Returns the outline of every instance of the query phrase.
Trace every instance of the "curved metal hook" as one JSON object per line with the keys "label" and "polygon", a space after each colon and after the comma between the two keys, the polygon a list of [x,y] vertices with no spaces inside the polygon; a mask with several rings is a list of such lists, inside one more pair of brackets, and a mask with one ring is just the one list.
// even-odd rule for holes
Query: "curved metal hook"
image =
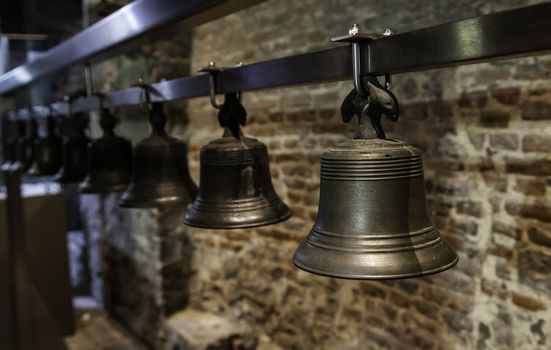
{"label": "curved metal hook", "polygon": [[216,64],[212,61],[207,65],[209,66],[199,69],[199,72],[205,72],[209,74],[209,92],[210,102],[213,107],[217,109],[221,109],[223,105],[216,100],[217,81],[218,75],[223,69],[216,67]]}
{"label": "curved metal hook", "polygon": [[64,98],[64,100],[67,105],[67,117],[71,117],[73,113],[72,105],[73,99],[70,95],[65,95]]}
{"label": "curved metal hook", "polygon": [[141,89],[140,96],[140,104],[143,109],[147,111],[151,111],[151,102],[150,89],[149,85],[148,85],[144,83],[142,78],[140,76],[136,85],[137,86]]}
{"label": "curved metal hook", "polygon": [[364,86],[362,78],[363,74],[361,67],[362,67],[362,61],[361,48],[358,42],[352,42],[351,46],[352,48],[352,68],[354,87],[360,96],[367,96],[370,94]]}

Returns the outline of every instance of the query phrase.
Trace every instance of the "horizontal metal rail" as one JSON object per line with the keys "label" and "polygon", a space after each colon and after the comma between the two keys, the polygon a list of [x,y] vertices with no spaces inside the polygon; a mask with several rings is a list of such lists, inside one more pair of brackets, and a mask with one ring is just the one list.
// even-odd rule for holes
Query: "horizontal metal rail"
{"label": "horizontal metal rail", "polygon": [[[399,73],[459,65],[463,64],[542,54],[551,51],[551,2],[535,5],[483,16],[467,19],[373,40],[364,49],[363,71],[367,74]],[[346,46],[338,46],[330,49],[266,61],[224,70],[218,76],[218,93],[245,91],[301,84],[307,84],[350,79],[352,73],[350,48]],[[204,74],[155,83],[151,85],[151,101],[168,101],[209,95],[209,83],[208,76]],[[128,89],[106,93],[104,100],[104,107],[115,107],[140,103],[142,94],[139,87],[133,87]],[[73,102],[73,111],[86,111],[98,108],[98,99],[93,96],[78,99]],[[63,103],[56,103],[54,109],[63,108]]]}
{"label": "horizontal metal rail", "polygon": [[259,3],[265,0],[137,0],[125,6],[46,52],[39,58],[18,67],[0,76],[0,95],[20,88],[73,65],[80,63],[105,59],[129,50],[183,28],[190,28]]}

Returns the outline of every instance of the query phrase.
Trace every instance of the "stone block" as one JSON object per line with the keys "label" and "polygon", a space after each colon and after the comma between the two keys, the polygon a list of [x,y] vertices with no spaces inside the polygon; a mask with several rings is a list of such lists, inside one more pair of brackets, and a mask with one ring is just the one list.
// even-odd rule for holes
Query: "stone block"
{"label": "stone block", "polygon": [[223,350],[232,349],[251,350],[256,349],[258,338],[254,331],[244,321],[237,321],[226,317],[191,309],[189,309],[174,314],[166,321],[166,330],[167,338],[162,349],[171,350],[175,349],[184,350]]}

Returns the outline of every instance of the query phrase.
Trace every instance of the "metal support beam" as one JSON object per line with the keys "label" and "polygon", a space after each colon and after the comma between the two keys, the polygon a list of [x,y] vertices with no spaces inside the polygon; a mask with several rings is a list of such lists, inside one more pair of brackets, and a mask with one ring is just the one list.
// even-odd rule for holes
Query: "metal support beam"
{"label": "metal support beam", "polygon": [[[365,51],[362,71],[367,74],[400,73],[515,57],[536,55],[551,51],[551,7],[550,2],[445,24],[373,40],[363,48]],[[349,46],[339,46],[330,49],[261,62],[240,67],[223,70],[218,77],[218,93],[245,91],[301,84],[308,84],[350,79],[352,74],[352,58]],[[209,95],[208,75],[196,75],[152,84],[152,101],[164,101],[189,98]],[[105,107],[115,107],[140,103],[140,88],[133,87],[128,89],[107,93],[104,101]],[[75,100],[73,107],[75,111],[91,110],[98,107],[97,97],[86,97]],[[64,110],[63,103],[54,104],[54,109]]]}
{"label": "metal support beam", "polygon": [[0,76],[0,95],[33,83],[37,80],[79,63],[101,60],[117,55],[176,31],[193,27],[264,1],[264,0],[139,0],[129,4],[46,52],[43,56],[16,68]]}

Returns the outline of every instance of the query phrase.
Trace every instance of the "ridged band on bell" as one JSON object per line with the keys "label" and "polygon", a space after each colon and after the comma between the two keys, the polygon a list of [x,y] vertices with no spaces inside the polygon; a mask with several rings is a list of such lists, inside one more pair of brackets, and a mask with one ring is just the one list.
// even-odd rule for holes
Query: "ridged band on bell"
{"label": "ridged band on bell", "polygon": [[280,199],[273,188],[266,145],[253,138],[242,137],[239,139],[229,135],[212,141],[201,149],[200,160],[201,164],[200,185],[199,193],[193,204],[185,213],[184,223],[195,227],[222,229],[253,227],[271,224],[285,220],[291,216],[290,210]]}
{"label": "ridged band on bell", "polygon": [[319,210],[315,224],[305,241],[298,247],[293,259],[296,266],[309,272],[332,277],[355,279],[390,279],[422,276],[442,271],[452,267],[458,262],[457,254],[441,237],[431,221],[425,196],[422,160],[418,149],[396,140],[369,139],[365,140],[351,140],[328,151],[322,156]]}

